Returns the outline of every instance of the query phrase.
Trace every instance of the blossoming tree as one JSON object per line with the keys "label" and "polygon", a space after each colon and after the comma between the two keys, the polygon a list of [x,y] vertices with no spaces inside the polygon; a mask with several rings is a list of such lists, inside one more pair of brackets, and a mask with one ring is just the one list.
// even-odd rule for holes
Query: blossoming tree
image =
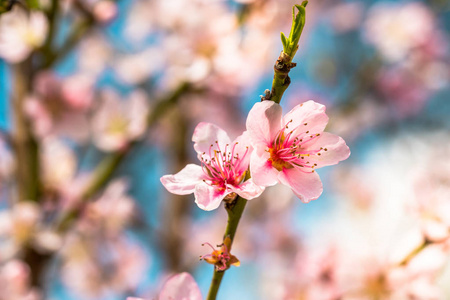
{"label": "blossoming tree", "polygon": [[[91,300],[145,299],[176,300],[222,299],[313,300],[360,299],[447,299],[449,295],[450,215],[449,211],[450,169],[447,163],[450,151],[448,91],[450,87],[448,5],[443,1],[314,1],[293,5],[292,0],[0,0],[0,300],[86,299]],[[290,25],[289,35],[278,32]]]}

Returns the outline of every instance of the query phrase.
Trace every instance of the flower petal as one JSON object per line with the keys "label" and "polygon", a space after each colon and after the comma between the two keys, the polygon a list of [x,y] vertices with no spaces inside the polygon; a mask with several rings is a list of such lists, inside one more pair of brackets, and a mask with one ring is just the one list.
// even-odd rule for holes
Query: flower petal
{"label": "flower petal", "polygon": [[311,173],[307,173],[297,169],[292,168],[290,169],[285,169],[281,172],[280,172],[278,177],[281,183],[291,187],[296,196],[303,202],[307,203],[318,198],[321,194],[323,190],[322,183],[319,176],[316,172]]}
{"label": "flower petal", "polygon": [[185,299],[194,300],[201,300],[202,296],[199,288],[193,277],[189,273],[183,272],[172,277],[165,283],[159,296],[159,300],[187,300]]}
{"label": "flower petal", "polygon": [[193,164],[189,164],[175,175],[166,175],[160,178],[160,181],[169,192],[180,195],[185,195],[193,193],[195,189],[196,185],[202,182],[205,175],[201,167],[197,165]]}
{"label": "flower petal", "polygon": [[252,179],[250,179],[242,183],[238,186],[234,186],[230,185],[228,186],[229,190],[230,190],[236,193],[243,198],[249,200],[253,199],[260,196],[264,190],[265,188],[261,186],[255,184]]}
{"label": "flower petal", "polygon": [[234,266],[238,267],[240,266],[240,262],[238,258],[236,257],[237,256],[231,255],[229,262],[229,264]]}
{"label": "flower petal", "polygon": [[251,140],[253,144],[263,144],[269,147],[282,126],[281,121],[282,113],[282,109],[280,105],[272,101],[263,101],[255,104],[249,113],[246,123],[246,127],[250,134]]}
{"label": "flower petal", "polygon": [[278,181],[277,177],[279,172],[274,168],[269,160],[270,155],[264,148],[259,147],[251,154],[250,167],[251,177],[254,183],[260,186],[270,186],[275,185]]}
{"label": "flower petal", "polygon": [[196,187],[194,193],[195,197],[195,201],[200,208],[207,211],[213,210],[217,208],[220,204],[226,194],[224,189],[218,189],[204,182],[200,182]]}
{"label": "flower petal", "polygon": [[310,144],[305,150],[318,150],[321,148],[326,149],[326,151],[320,151],[320,155],[310,155],[309,159],[311,163],[317,163],[316,169],[323,166],[333,165],[339,162],[348,158],[350,154],[350,150],[343,139],[336,135],[327,132],[323,132],[320,137],[316,139],[316,141]]}
{"label": "flower petal", "polygon": [[323,105],[315,102],[311,100],[303,103],[296,106],[289,112],[284,116],[283,121],[283,125],[287,124],[288,128],[292,130],[296,129],[296,133],[292,136],[296,136],[303,132],[309,131],[311,133],[321,133],[325,128],[328,122],[328,117],[325,112],[326,107]]}
{"label": "flower petal", "polygon": [[212,144],[217,150],[216,143],[217,141],[220,147],[223,151],[226,144],[230,144],[230,139],[225,131],[219,127],[211,123],[201,122],[196,127],[192,139],[194,143],[194,148],[197,152],[200,157],[204,152],[209,158],[209,152]]}

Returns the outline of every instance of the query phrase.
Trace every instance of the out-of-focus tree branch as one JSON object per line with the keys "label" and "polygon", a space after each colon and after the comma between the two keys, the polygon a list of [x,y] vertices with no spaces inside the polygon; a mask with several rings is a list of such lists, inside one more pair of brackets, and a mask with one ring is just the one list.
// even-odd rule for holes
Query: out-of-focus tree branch
{"label": "out-of-focus tree branch", "polygon": [[31,126],[29,121],[25,114],[24,104],[26,100],[27,94],[30,89],[33,76],[33,71],[31,65],[31,58],[24,62],[13,67],[14,84],[12,97],[13,125],[12,141],[16,158],[16,172],[17,178],[16,193],[17,201],[38,201],[40,185],[39,182],[39,153],[37,143],[31,131]]}
{"label": "out-of-focus tree branch", "polygon": [[[138,145],[141,141],[136,141],[132,143],[124,150],[112,153],[102,160],[94,171],[91,181],[81,195],[79,204],[69,211],[65,213],[63,217],[59,221],[57,225],[58,231],[64,232],[70,228],[72,223],[83,209],[88,200],[102,188],[103,188],[113,175],[115,170],[131,150]],[[194,91],[192,86],[187,83],[183,83],[174,91],[159,101],[149,115],[147,121],[147,127],[150,128],[171,108],[175,105],[182,95],[189,92]]]}
{"label": "out-of-focus tree branch", "polygon": [[[177,272],[186,271],[186,267],[182,265],[183,242],[184,242],[186,223],[186,215],[190,212],[191,201],[188,201],[186,196],[173,195],[166,203],[164,207],[164,215],[162,219],[163,225],[161,226],[162,230],[160,233],[160,243],[166,256],[167,268],[173,272]],[[179,108],[174,111],[174,118],[178,121],[173,123],[173,130],[178,133],[172,137],[174,138],[170,149],[174,149],[175,162],[174,167],[176,170],[180,170],[187,164],[188,154],[188,150],[186,146],[186,141],[188,134],[188,121],[183,115]]]}

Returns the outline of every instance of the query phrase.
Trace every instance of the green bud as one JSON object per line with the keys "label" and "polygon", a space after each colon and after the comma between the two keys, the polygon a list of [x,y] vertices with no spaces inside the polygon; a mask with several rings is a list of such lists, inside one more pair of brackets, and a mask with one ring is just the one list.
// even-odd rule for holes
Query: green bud
{"label": "green bud", "polygon": [[[281,38],[283,45],[283,51],[291,57],[295,57],[294,56],[298,48],[298,44],[305,24],[305,17],[306,13],[305,8],[307,5],[308,1],[303,1],[301,5],[294,5],[293,10],[293,20],[291,30],[288,38],[281,32]],[[296,13],[296,9],[298,10]]]}

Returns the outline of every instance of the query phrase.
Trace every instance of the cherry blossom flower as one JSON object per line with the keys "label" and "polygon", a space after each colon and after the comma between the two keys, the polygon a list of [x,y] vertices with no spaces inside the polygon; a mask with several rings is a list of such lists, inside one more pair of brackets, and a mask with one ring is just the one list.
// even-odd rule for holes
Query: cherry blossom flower
{"label": "cherry blossom flower", "polygon": [[99,234],[91,232],[82,228],[77,228],[78,232],[72,234],[67,237],[61,252],[61,257],[63,262],[62,269],[62,281],[71,289],[78,299],[101,299],[112,293],[123,293],[126,291],[134,290],[138,285],[148,266],[148,257],[142,248],[130,239],[123,235],[118,235],[111,238],[106,238]]}
{"label": "cherry blossom flower", "polygon": [[225,131],[215,125],[208,123],[199,123],[195,129],[193,136],[194,148],[197,152],[198,158],[201,162],[201,166],[189,164],[177,174],[173,175],[166,175],[160,178],[162,183],[168,191],[175,194],[184,195],[194,193],[197,205],[202,209],[210,211],[217,208],[223,199],[231,199],[238,195],[249,200],[257,197],[262,193],[264,189],[254,183],[252,179],[244,181],[246,176],[252,150],[246,131],[232,142]]}
{"label": "cherry blossom flower", "polygon": [[92,10],[95,17],[98,21],[102,23],[106,23],[110,22],[116,17],[118,13],[118,9],[117,4],[112,1],[106,0],[100,0],[102,1],[97,1],[93,6]]}
{"label": "cherry blossom flower", "polygon": [[30,242],[33,238],[37,230],[37,228],[42,218],[42,213],[40,207],[35,203],[28,201],[24,201],[16,204],[9,209],[4,209],[0,211],[0,261],[10,258],[17,254],[22,246]]}
{"label": "cherry blossom flower", "polygon": [[295,107],[283,117],[281,106],[273,101],[264,101],[254,105],[247,118],[247,128],[254,150],[251,157],[250,166],[252,178],[256,184],[264,186],[274,185],[278,182],[291,187],[296,196],[306,203],[319,197],[323,190],[321,181],[315,169],[325,166],[336,164],[340,161],[345,160],[351,153],[344,140],[340,137],[323,131],[328,121],[324,106],[313,101],[308,101]]}
{"label": "cherry blossom flower", "polygon": [[385,3],[381,2],[373,6],[370,10],[364,28],[366,37],[369,43],[373,44],[385,59],[389,62],[397,62],[405,58],[410,51],[418,47],[426,45],[432,36],[435,30],[435,26],[432,13],[427,6],[419,2],[414,2],[406,4],[390,3]]}
{"label": "cherry blossom flower", "polygon": [[94,142],[99,149],[106,151],[114,151],[119,150],[127,146],[129,142],[140,137],[145,133],[147,121],[147,116],[149,109],[145,93],[140,90],[135,91],[129,95],[128,99],[124,101],[121,100],[119,95],[109,89],[103,93],[103,102],[93,117],[92,126]]}
{"label": "cherry blossom flower", "polygon": [[11,12],[3,15],[0,19],[0,57],[11,63],[18,63],[26,59],[33,50],[41,46],[45,39],[48,28],[47,20],[44,14],[39,11],[35,11],[28,13],[17,5],[16,5]]}
{"label": "cherry blossom flower", "polygon": [[216,271],[224,271],[228,269],[232,265],[236,266],[240,266],[240,262],[238,258],[230,253],[231,247],[231,240],[229,236],[227,236],[222,244],[220,250],[216,250],[210,243],[205,243],[202,245],[207,245],[211,247],[213,251],[212,253],[201,256],[200,259],[205,261],[210,264],[214,264]]}
{"label": "cherry blossom flower", "polygon": [[14,299],[17,300],[39,300],[43,299],[41,294],[38,289],[31,287],[30,280],[30,270],[29,266],[22,261],[17,259],[13,259],[8,261],[0,267],[0,300]]}
{"label": "cherry blossom flower", "polygon": [[134,212],[134,199],[127,195],[126,193],[128,189],[128,182],[124,179],[116,179],[110,183],[110,184],[105,190],[102,196],[97,200],[89,204],[86,208],[86,213],[85,217],[88,222],[87,226],[89,226],[87,230],[92,230],[99,229],[104,230],[108,233],[117,233],[124,229],[125,225],[129,222]]}
{"label": "cherry blossom flower", "polygon": [[72,149],[61,140],[53,136],[49,136],[42,140],[40,158],[42,177],[43,184],[46,189],[53,191],[60,191],[68,185],[73,184],[71,182],[75,175],[77,170],[77,159],[75,154]]}
{"label": "cherry blossom flower", "polygon": [[25,111],[33,123],[33,130],[36,136],[42,138],[49,135],[55,135],[67,137],[79,142],[85,141],[89,135],[89,126],[88,119],[86,114],[92,104],[93,94],[93,78],[85,74],[79,73],[63,79],[57,76],[54,72],[46,71],[39,73],[36,77],[33,88],[35,92],[27,98],[25,105]]}
{"label": "cherry blossom flower", "polygon": [[[160,300],[201,300],[202,296],[199,288],[197,284],[193,278],[189,273],[184,272],[175,275],[168,279],[164,285],[162,289],[158,298]],[[141,298],[128,297],[127,300],[145,300]]]}

